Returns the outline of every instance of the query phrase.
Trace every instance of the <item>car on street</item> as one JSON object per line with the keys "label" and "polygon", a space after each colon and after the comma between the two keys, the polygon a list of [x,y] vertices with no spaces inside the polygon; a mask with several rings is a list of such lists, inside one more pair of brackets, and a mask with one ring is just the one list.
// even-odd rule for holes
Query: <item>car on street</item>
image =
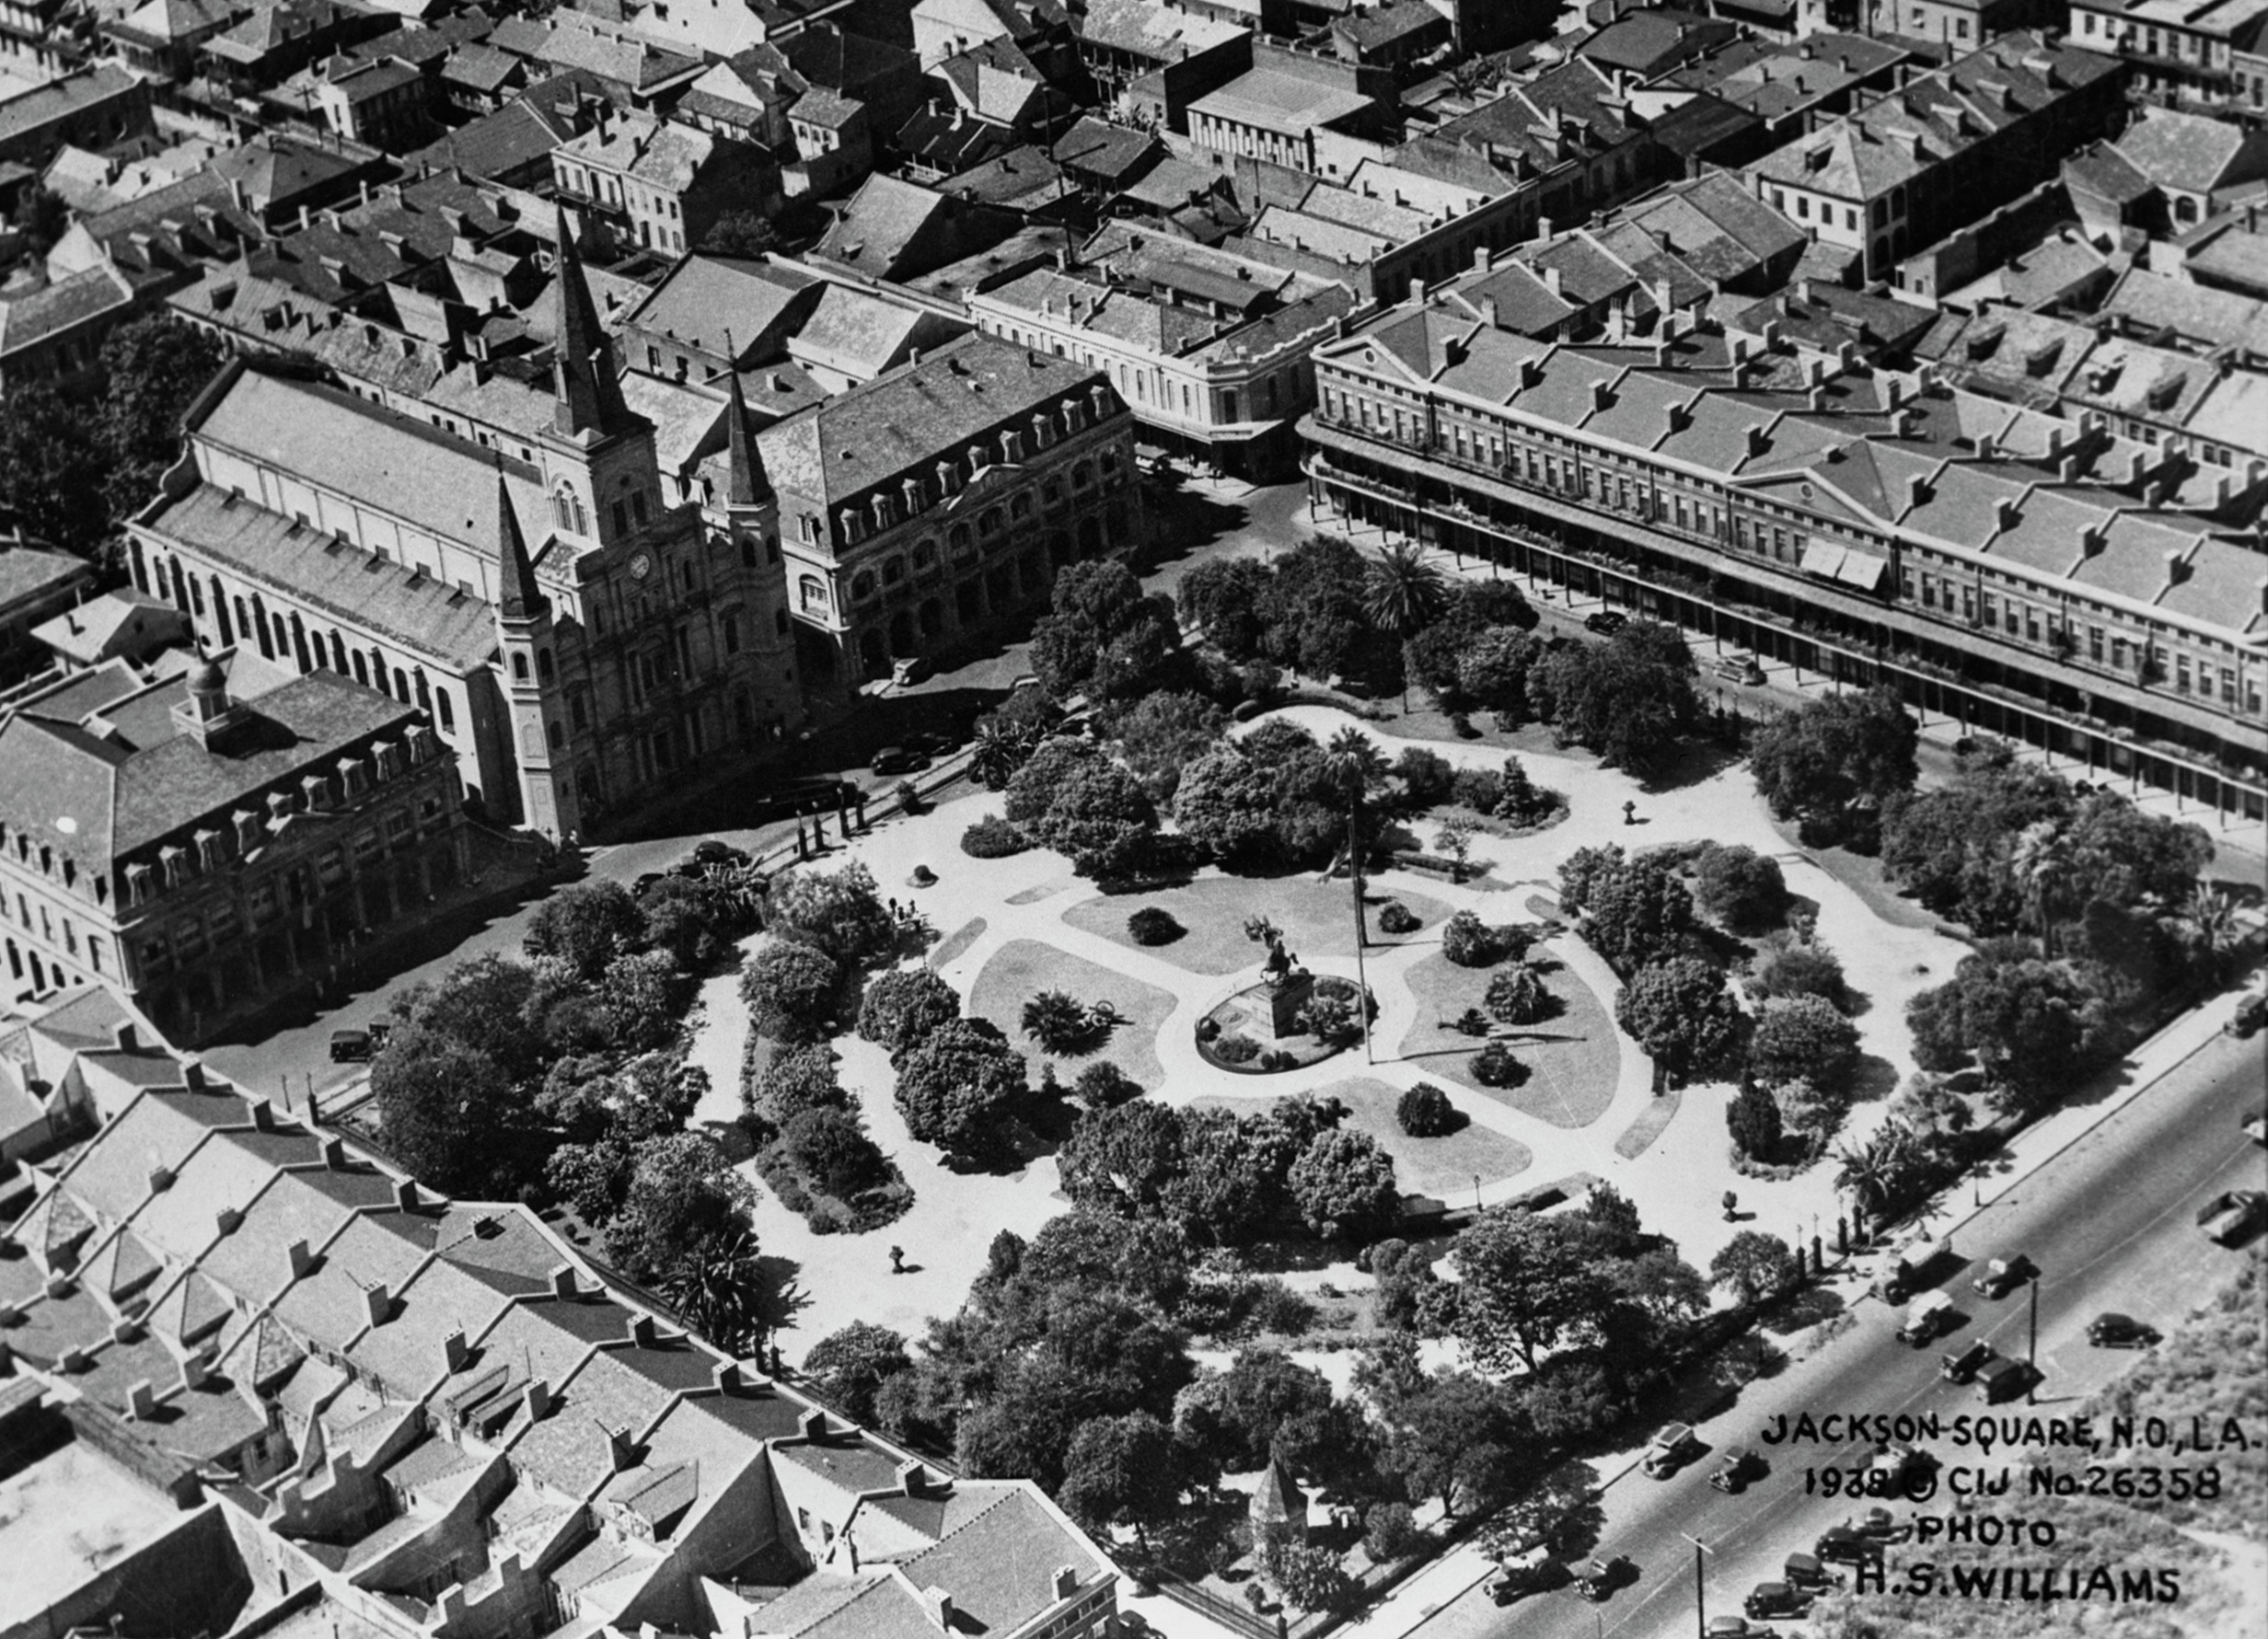
{"label": "car on street", "polygon": [[1988,1259],[1984,1271],[1971,1281],[1972,1291],[1988,1299],[1999,1299],[2037,1274],[2025,1254],[2018,1253],[2005,1258]]}
{"label": "car on street", "polygon": [[1899,1330],[1899,1336],[1917,1348],[1924,1347],[1935,1337],[1950,1327],[1952,1318],[1951,1299],[1942,1291],[1928,1291],[1915,1298],[1908,1304]]}
{"label": "car on street", "polygon": [[1710,1476],[1712,1488],[1730,1494],[1739,1493],[1761,1471],[1762,1465],[1752,1451],[1745,1448],[1734,1447],[1727,1449]]}
{"label": "car on street", "polygon": [[733,847],[714,838],[707,838],[697,844],[692,851],[691,858],[696,864],[705,867],[732,866],[744,865],[749,862],[749,856],[745,850]]}
{"label": "car on street", "polygon": [[382,1021],[374,1021],[364,1027],[341,1027],[331,1032],[329,1045],[330,1057],[333,1063],[357,1063],[369,1061],[385,1045],[391,1033],[391,1025]]}
{"label": "car on street", "polygon": [[2158,1333],[2154,1328],[2130,1316],[2116,1311],[2106,1311],[2097,1315],[2088,1323],[2087,1333],[2089,1343],[2094,1347],[2146,1347],[2157,1339]]}
{"label": "car on street", "polygon": [[1585,629],[1597,634],[1611,637],[1624,629],[1628,623],[1628,617],[1618,611],[1603,609],[1587,616],[1584,622]]}
{"label": "car on street", "polygon": [[1994,1357],[1976,1373],[1976,1399],[1990,1405],[2012,1399],[2031,1382],[2033,1368],[2026,1362],[2008,1357]]}
{"label": "car on street", "polygon": [[2268,1192],[2251,1190],[2229,1190],[2212,1197],[2197,1209],[2196,1219],[2200,1231],[2217,1244],[2233,1247],[2246,1239],[2268,1219]]}
{"label": "car on street", "polygon": [[1672,1423],[1658,1431],[1647,1447],[1642,1459],[1643,1471],[1651,1478],[1666,1479],[1700,1453],[1702,1446],[1690,1425]]}
{"label": "car on street", "polygon": [[896,745],[884,748],[876,753],[870,765],[872,771],[878,775],[908,774],[927,768],[931,759],[926,756],[905,745]]}
{"label": "car on street", "polygon": [[949,754],[959,743],[955,736],[943,733],[925,732],[908,734],[904,743],[907,749],[916,755],[933,758]]}
{"label": "car on street", "polygon": [[2268,1022],[2268,993],[2250,993],[2240,1002],[2224,1029],[2227,1033],[2240,1038],[2247,1038],[2260,1032]]}
{"label": "car on street", "polygon": [[633,897],[641,896],[653,885],[666,879],[669,873],[655,871],[648,871],[640,874],[631,883],[630,890]]}
{"label": "car on street", "polygon": [[1520,1552],[1505,1556],[1487,1580],[1484,1590],[1492,1602],[1499,1607],[1508,1605],[1530,1593],[1544,1590],[1567,1576],[1563,1568],[1551,1559],[1547,1547],[1539,1541]]}
{"label": "car on street", "polygon": [[1971,1382],[1996,1356],[1995,1349],[1989,1343],[1980,1338],[1971,1343],[1963,1349],[1946,1353],[1942,1357],[1939,1374],[1945,1380],[1958,1384]]}
{"label": "car on street", "polygon": [[1807,1614],[1814,1601],[1814,1596],[1783,1582],[1765,1582],[1753,1587],[1743,1601],[1744,1613],[1748,1618],[1763,1620],[1798,1620]]}
{"label": "car on street", "polygon": [[1788,1555],[1784,1564],[1782,1580],[1798,1588],[1822,1591],[1841,1587],[1844,1579],[1826,1569],[1815,1553],[1794,1552]]}
{"label": "car on street", "polygon": [[[1880,1561],[1890,1535],[1869,1529],[1868,1524],[1846,1519],[1841,1524],[1830,1527],[1817,1538],[1813,1551],[1816,1559],[1828,1564],[1867,1564]],[[1887,1518],[1885,1511],[1874,1510],[1878,1514]]]}
{"label": "car on street", "polygon": [[1753,1624],[1742,1617],[1730,1615],[1722,1615],[1709,1618],[1706,1630],[1706,1639],[1759,1639],[1770,1631]]}

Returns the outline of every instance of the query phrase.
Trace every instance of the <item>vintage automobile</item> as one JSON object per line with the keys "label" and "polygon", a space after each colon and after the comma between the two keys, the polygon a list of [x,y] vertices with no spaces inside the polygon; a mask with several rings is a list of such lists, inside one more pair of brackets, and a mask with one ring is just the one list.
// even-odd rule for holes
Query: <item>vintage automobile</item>
{"label": "vintage automobile", "polygon": [[1759,1472],[1763,1465],[1747,1448],[1734,1447],[1727,1449],[1710,1477],[1710,1484],[1716,1489],[1730,1494],[1742,1490],[1749,1480]]}
{"label": "vintage automobile", "polygon": [[1950,1324],[1952,1310],[1951,1299],[1945,1292],[1933,1290],[1915,1297],[1907,1306],[1899,1329],[1899,1336],[1917,1348],[1925,1346]]}
{"label": "vintage automobile", "polygon": [[1994,1258],[1987,1261],[1984,1271],[1971,1281],[1972,1290],[1981,1297],[1996,1300],[2036,1276],[2037,1272],[2024,1254],[2017,1253],[2005,1258]]}
{"label": "vintage automobile", "polygon": [[1948,1351],[1941,1358],[1940,1376],[1948,1382],[1967,1383],[1974,1379],[1980,1372],[1996,1358],[1996,1352],[1988,1342],[1979,1338],[1960,1351]]}
{"label": "vintage automobile", "polygon": [[1757,1585],[1750,1590],[1743,1602],[1744,1613],[1750,1618],[1763,1620],[1797,1619],[1808,1614],[1816,1596],[1784,1582],[1765,1582]]}
{"label": "vintage automobile", "polygon": [[1643,1471],[1651,1478],[1666,1479],[1701,1452],[1701,1444],[1690,1425],[1672,1423],[1658,1431],[1649,1444],[1642,1459]]}

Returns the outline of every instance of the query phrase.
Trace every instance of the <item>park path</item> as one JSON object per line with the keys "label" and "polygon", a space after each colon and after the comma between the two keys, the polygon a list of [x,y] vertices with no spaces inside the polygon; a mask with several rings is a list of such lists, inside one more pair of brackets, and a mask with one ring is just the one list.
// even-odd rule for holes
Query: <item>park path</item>
{"label": "park path", "polygon": [[[1044,849],[988,861],[962,855],[956,840],[967,823],[1000,805],[997,795],[959,787],[962,791],[922,815],[891,818],[831,853],[822,869],[856,860],[873,871],[882,893],[911,906],[937,929],[942,974],[966,998],[989,962],[1018,941],[1036,941],[1173,998],[1154,1041],[1162,1078],[1151,1095],[1180,1105],[1202,1098],[1256,1105],[1363,1077],[1399,1090],[1430,1079],[1476,1126],[1518,1141],[1533,1159],[1516,1172],[1483,1181],[1478,1198],[1494,1205],[1566,1178],[1603,1178],[1637,1203],[1648,1228],[1675,1238],[1687,1260],[1702,1267],[1740,1225],[1724,1219],[1722,1192],[1737,1189],[1747,1224],[1792,1237],[1822,1218],[1831,1236],[1835,1205],[1829,1165],[1776,1183],[1734,1175],[1722,1116],[1730,1088],[1693,1086],[1637,1156],[1622,1156],[1615,1144],[1645,1116],[1660,1120],[1648,1058],[1619,1032],[1614,1095],[1600,1114],[1580,1128],[1556,1125],[1396,1055],[1425,1008],[1408,975],[1436,946],[1424,935],[1366,952],[1367,975],[1381,1010],[1372,1033],[1377,1063],[1351,1050],[1302,1069],[1255,1078],[1217,1071],[1196,1051],[1195,1021],[1257,972],[1203,974],[1065,920],[1095,892]],[[1881,1091],[1913,1067],[1902,1019],[1906,998],[1948,975],[1965,948],[1927,930],[1893,928],[1776,834],[1739,769],[1650,794],[1585,757],[1521,753],[1535,781],[1568,797],[1569,818],[1548,830],[1516,838],[1476,836],[1472,851],[1490,865],[1488,878],[1460,885],[1391,869],[1369,879],[1377,892],[1415,894],[1497,922],[1522,914],[1531,894],[1550,898],[1558,863],[1580,846],[1614,840],[1632,846],[1704,838],[1747,844],[1779,860],[1792,891],[1819,906],[1819,928],[1871,1007],[1857,1021]],[[897,1160],[917,1197],[907,1218],[874,1235],[821,1237],[767,1195],[756,1226],[767,1253],[800,1264],[803,1308],[787,1345],[792,1354],[852,1320],[873,1320],[918,1336],[927,1319],[956,1308],[1000,1228],[1028,1235],[1063,1206],[1051,1157],[1011,1176],[956,1173],[904,1132],[885,1058],[867,1043],[839,1040],[844,1084],[857,1093],[877,1141]],[[712,987],[694,1051],[713,1082],[700,1120],[736,1115],[745,1014],[728,979]],[[1350,723],[1371,736],[1389,757],[1419,744],[1462,767],[1500,767],[1502,748],[1406,739],[1328,708],[1301,706],[1276,714],[1326,738]],[[1612,1011],[1619,983],[1605,964],[1577,938],[1544,945]],[[1356,977],[1353,951],[1311,944],[1296,952],[1314,973]],[[1883,1112],[1881,1098],[1856,1106],[1846,1132],[1863,1136]],[[901,1245],[918,1275],[892,1277],[885,1251]],[[910,885],[917,865],[935,873],[932,886]],[[1637,824],[1624,825],[1623,803],[1635,801]]]}

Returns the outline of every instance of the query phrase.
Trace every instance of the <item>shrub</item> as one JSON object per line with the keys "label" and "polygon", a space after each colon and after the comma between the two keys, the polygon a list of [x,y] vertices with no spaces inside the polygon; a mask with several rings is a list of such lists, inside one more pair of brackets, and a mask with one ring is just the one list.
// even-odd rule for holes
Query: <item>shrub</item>
{"label": "shrub", "polygon": [[779,1142],[800,1170],[829,1195],[845,1199],[866,1188],[891,1181],[889,1164],[854,1114],[839,1109],[807,1109],[783,1124]]}
{"label": "shrub", "polygon": [[1094,1016],[1087,1007],[1063,990],[1047,990],[1036,993],[1024,1006],[1021,1016],[1022,1033],[1050,1054],[1066,1055],[1079,1051],[1093,1042],[1097,1031]]}
{"label": "shrub", "polygon": [[1860,1048],[1857,1029],[1825,998],[1815,996],[1767,999],[1758,1010],[1750,1042],[1750,1064],[1756,1076],[1768,1083],[1805,1079],[1832,1095],[1842,1093],[1858,1067]]}
{"label": "shrub", "polygon": [[1196,1028],[1197,1039],[1201,1043],[1212,1043],[1222,1033],[1219,1020],[1209,1015],[1200,1019]]}
{"label": "shrub", "polygon": [[1411,1510],[1405,1503],[1391,1502],[1373,1505],[1366,1514],[1364,1545],[1372,1560],[1381,1564],[1412,1555],[1423,1546],[1425,1538],[1416,1526]]}
{"label": "shrub", "polygon": [[1212,1045],[1215,1056],[1227,1064],[1244,1064],[1252,1061],[1259,1056],[1261,1049],[1258,1043],[1240,1033],[1232,1032],[1220,1035]]}
{"label": "shrub", "polygon": [[1487,1016],[1477,1008],[1468,1007],[1455,1021],[1453,1027],[1461,1033],[1472,1036],[1484,1036],[1489,1033],[1491,1026]]}
{"label": "shrub", "polygon": [[1134,911],[1128,918],[1128,933],[1139,945],[1159,946],[1170,943],[1184,936],[1185,929],[1170,913],[1159,906],[1144,906]]}
{"label": "shrub", "polygon": [[1276,1277],[1255,1283],[1249,1316],[1253,1324],[1260,1330],[1294,1337],[1312,1328],[1317,1312],[1313,1304]]}
{"label": "shrub", "polygon": [[1390,934],[1404,934],[1415,931],[1422,927],[1422,920],[1399,899],[1386,901],[1379,912],[1378,926],[1382,931]]}
{"label": "shrub", "polygon": [[1030,849],[1032,843],[1020,827],[1001,816],[989,814],[974,822],[964,830],[960,845],[966,855],[981,860],[1009,857]]}
{"label": "shrub", "polygon": [[1425,748],[1413,746],[1405,750],[1394,765],[1394,773],[1402,779],[1407,802],[1414,807],[1430,807],[1447,799],[1453,791],[1454,770],[1447,759]]}
{"label": "shrub", "polygon": [[1354,1002],[1349,998],[1323,992],[1320,987],[1301,1010],[1297,1022],[1300,1028],[1329,1045],[1341,1048],[1358,1039],[1361,1033],[1361,1023]]}
{"label": "shrub", "polygon": [[1483,814],[1493,814],[1503,799],[1503,783],[1501,776],[1494,770],[1467,768],[1458,770],[1452,778],[1452,794],[1458,804]]}
{"label": "shrub", "polygon": [[908,814],[919,814],[926,810],[927,804],[919,790],[910,779],[902,779],[893,787],[892,796],[902,812]]}
{"label": "shrub", "polygon": [[781,1042],[798,1043],[823,1037],[833,1016],[842,970],[827,953],[804,943],[775,938],[759,950],[744,973],[740,989],[757,1032]]}
{"label": "shrub", "polygon": [[825,1043],[817,1043],[776,1052],[748,1091],[750,1104],[775,1125],[783,1125],[804,1113],[816,1109],[847,1107],[850,1100],[839,1082],[832,1051]]}
{"label": "shrub", "polygon": [[1502,1023],[1516,1026],[1531,1025],[1549,1016],[1556,1002],[1546,989],[1536,969],[1523,963],[1505,967],[1491,977],[1485,997],[1487,1011]]}
{"label": "shrub", "polygon": [[1764,938],[1747,982],[1751,994],[1759,999],[1816,995],[1840,1010],[1847,1011],[1852,1001],[1840,961],[1822,941],[1802,940],[1783,930],[1776,930]]}
{"label": "shrub", "polygon": [[1273,1071],[1288,1070],[1297,1066],[1297,1056],[1286,1049],[1268,1049],[1262,1054],[1258,1062],[1263,1069]]}
{"label": "shrub", "polygon": [[1745,1080],[1735,1097],[1727,1107],[1728,1125],[1734,1143],[1742,1154],[1756,1161],[1770,1162],[1776,1160],[1783,1137],[1783,1125],[1778,1106],[1772,1095],[1753,1080]]}
{"label": "shrub", "polygon": [[931,1030],[960,1017],[959,998],[950,986],[927,966],[883,972],[868,983],[856,1024],[861,1036],[884,1047],[894,1061]]}
{"label": "shrub", "polygon": [[1475,1056],[1472,1067],[1474,1077],[1485,1086],[1495,1088],[1510,1088],[1525,1079],[1526,1068],[1502,1043],[1490,1042]]}
{"label": "shrub", "polygon": [[1099,1060],[1082,1068],[1073,1083],[1073,1094],[1090,1109],[1105,1109],[1122,1104],[1142,1095],[1146,1089],[1117,1066],[1107,1060]]}
{"label": "shrub", "polygon": [[1403,1131],[1411,1137],[1423,1137],[1445,1136],[1462,1125],[1459,1115],[1446,1092],[1437,1085],[1426,1082],[1406,1090],[1397,1102],[1396,1119]]}
{"label": "shrub", "polygon": [[1475,968],[1490,966],[1502,958],[1503,947],[1496,932],[1471,911],[1458,911],[1443,926],[1442,951],[1447,959],[1457,965]]}

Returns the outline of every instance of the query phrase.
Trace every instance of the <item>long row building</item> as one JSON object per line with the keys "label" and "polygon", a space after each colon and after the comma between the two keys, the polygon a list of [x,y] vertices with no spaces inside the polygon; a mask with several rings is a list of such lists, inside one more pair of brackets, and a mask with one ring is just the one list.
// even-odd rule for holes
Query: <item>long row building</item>
{"label": "long row building", "polygon": [[1949,385],[1933,365],[1904,370],[1867,365],[1854,342],[1780,323],[1776,302],[1705,322],[1664,285],[1618,303],[1591,340],[1538,339],[1504,327],[1483,271],[1383,312],[1314,352],[1318,408],[1302,423],[1313,498],[1420,538],[1622,602],[1855,685],[1888,680],[1915,700],[1973,723],[2256,819],[2268,812],[2268,549],[2262,521],[2268,462],[2220,462],[2176,439],[2135,440],[2108,413],[2066,403],[2040,410]]}

